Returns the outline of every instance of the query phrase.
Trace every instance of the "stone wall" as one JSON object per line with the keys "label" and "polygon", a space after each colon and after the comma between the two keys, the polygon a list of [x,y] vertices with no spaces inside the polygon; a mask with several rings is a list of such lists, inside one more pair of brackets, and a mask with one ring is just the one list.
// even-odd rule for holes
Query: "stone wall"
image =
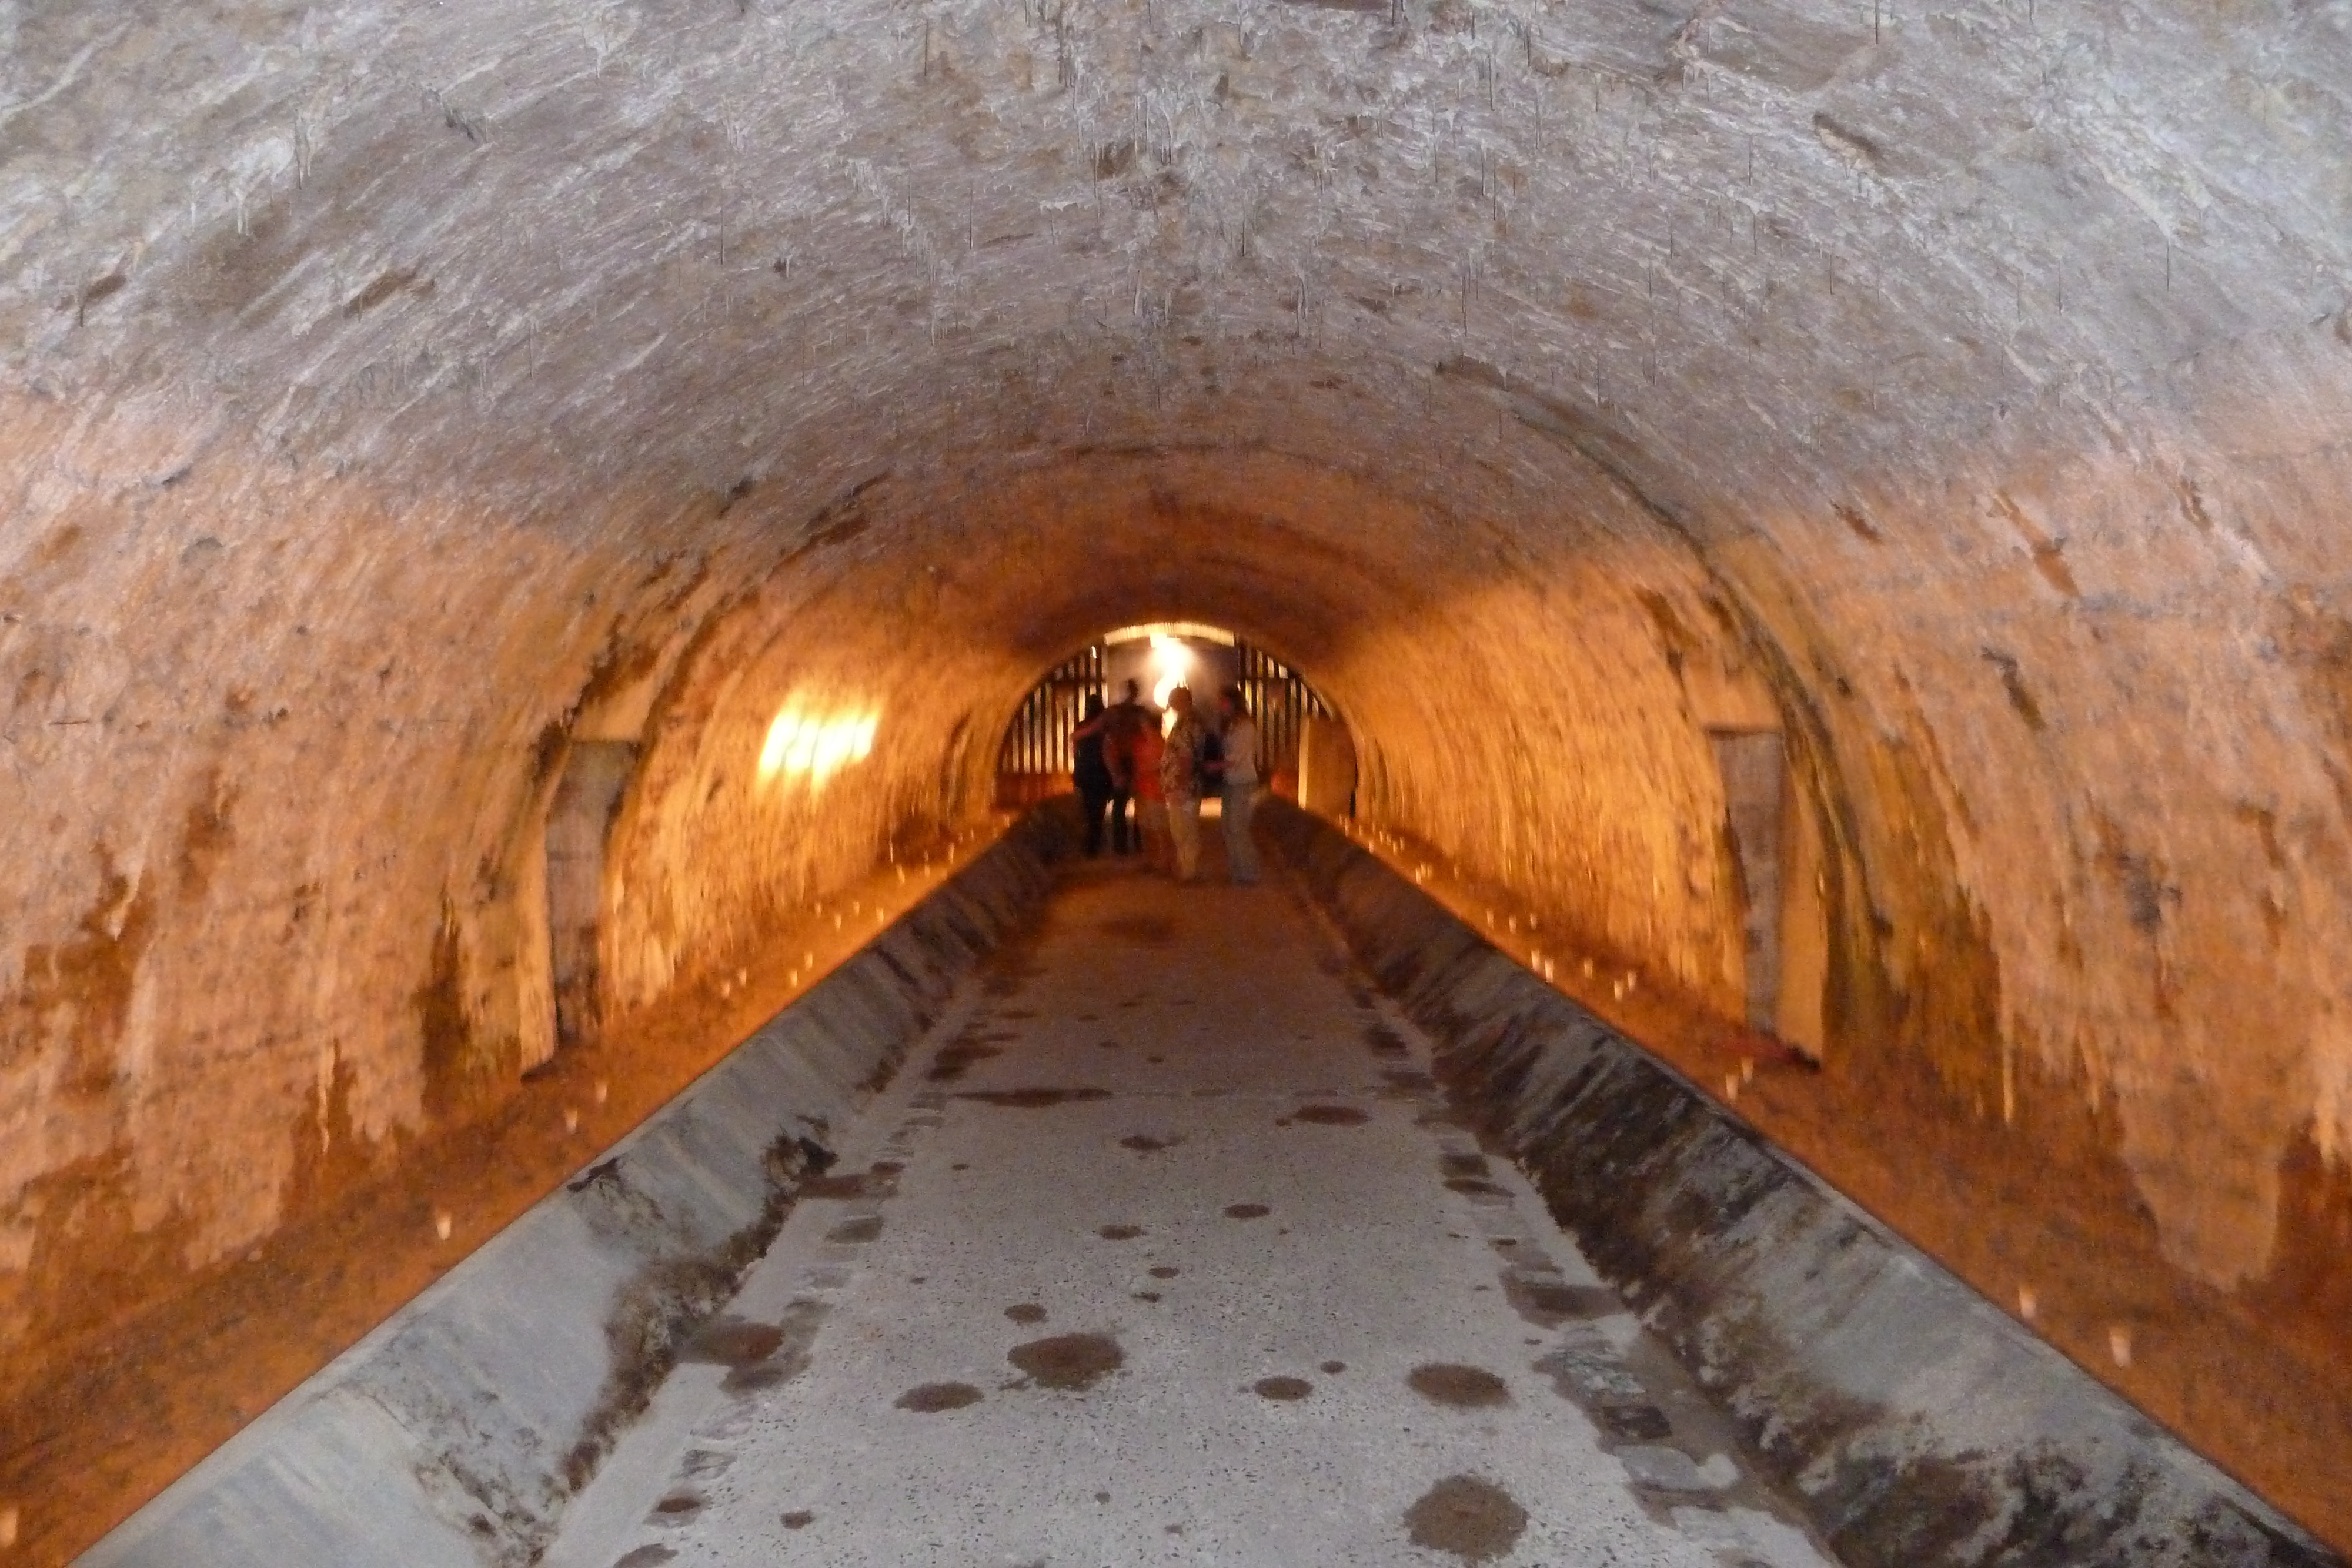
{"label": "stone wall", "polygon": [[[2155,1239],[2150,1289],[2230,1299],[2304,1344],[2352,1308],[2352,1058],[2336,958],[2352,936],[2352,608],[2337,513],[2352,485],[2348,37],[2334,12],[2174,5],[1659,12],[1631,0],[1409,0],[1368,9],[1257,0],[684,7],[614,0],[321,8],[236,0],[197,13],[49,6],[0,11],[0,1381],[17,1384],[507,1102],[550,1040],[540,827],[572,735],[644,747],[611,846],[610,1021],[737,984],[780,923],[863,919],[847,889],[984,831],[986,759],[1027,682],[1104,627],[1171,615],[1226,623],[1296,666],[1343,711],[1360,751],[1364,813],[1698,1009],[1738,1011],[1741,919],[1706,727],[1728,713],[1782,729],[1819,873],[1818,1047],[1830,1067],[1918,1082],[1939,1126],[2010,1140],[2020,1178],[2073,1148],[2101,1171],[2099,1234]],[[786,716],[875,727],[824,779],[762,757]]]}

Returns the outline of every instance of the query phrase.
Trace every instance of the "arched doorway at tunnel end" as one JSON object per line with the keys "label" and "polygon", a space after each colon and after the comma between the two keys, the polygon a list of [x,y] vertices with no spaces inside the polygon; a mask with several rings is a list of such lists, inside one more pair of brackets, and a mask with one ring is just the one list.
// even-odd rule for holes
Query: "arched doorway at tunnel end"
{"label": "arched doorway at tunnel end", "polygon": [[[1741,1021],[1751,1033],[1817,1062],[1823,1053],[1831,946],[1823,889],[1825,849],[1820,814],[1790,759],[1780,709],[1762,682],[1690,665],[1682,674],[1690,716],[1704,734],[1721,787],[1723,816],[1701,830],[1718,843],[1739,922],[1737,957]],[[1007,726],[1000,747],[996,794],[999,808],[1016,810],[1072,789],[1073,740],[1090,697],[1113,702],[1133,680],[1143,701],[1162,710],[1174,685],[1185,684],[1202,695],[1236,685],[1263,729],[1268,775],[1276,789],[1327,819],[1346,820],[1356,815],[1359,772],[1356,737],[1307,679],[1262,648],[1222,628],[1197,622],[1167,621],[1110,631],[1055,665],[1030,689]]]}
{"label": "arched doorway at tunnel end", "polygon": [[1195,622],[1160,622],[1115,628],[1054,666],[1026,695],[1007,725],[1000,747],[996,795],[1000,808],[1017,810],[1072,789],[1073,737],[1091,696],[1113,703],[1135,682],[1139,699],[1163,711],[1175,686],[1188,685],[1205,704],[1226,686],[1236,686],[1260,727],[1264,773],[1274,789],[1330,817],[1352,815],[1356,782],[1354,746],[1343,720],[1305,678],[1266,650],[1221,627]]}

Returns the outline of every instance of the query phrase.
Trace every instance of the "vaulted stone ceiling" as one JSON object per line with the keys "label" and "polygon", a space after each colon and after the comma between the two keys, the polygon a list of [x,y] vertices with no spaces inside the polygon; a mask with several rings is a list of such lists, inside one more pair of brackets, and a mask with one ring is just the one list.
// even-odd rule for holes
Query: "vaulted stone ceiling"
{"label": "vaulted stone ceiling", "polygon": [[[1043,667],[1108,624],[1178,613],[1235,624],[1297,663],[1344,708],[1367,753],[1369,810],[1702,998],[1736,998],[1738,933],[1700,688],[1763,692],[1832,845],[1831,1060],[1909,1053],[1977,1111],[2049,1090],[2103,1125],[2172,1264],[2200,1291],[2252,1288],[2295,1249],[2280,1171],[2352,1141],[2352,1051],[2336,957],[2351,936],[2352,644],[2341,528],[2352,383],[2352,17],[2335,5],[1719,4],[1023,0],[264,5],[0,8],[1,475],[8,1022],[0,1077],[0,1334],[29,1343],[103,1232],[195,1268],[265,1237],[301,1198],[296,1128],[334,1089],[362,1141],[433,1120],[437,985],[485,1075],[533,1059],[530,839],[565,739],[621,711],[649,746],[645,786],[622,823],[615,1001],[639,1006],[731,966],[795,906],[864,874],[897,833],[978,821],[998,727]],[[856,781],[783,801],[742,783],[779,702],[877,706],[878,746]]]}
{"label": "vaulted stone ceiling", "polygon": [[2162,8],[1534,5],[792,6],[713,4],[415,7],[13,8],[7,209],[17,371],[41,394],[106,398],[115,418],[178,409],[192,448],[225,423],[288,462],[567,511],[627,486],[717,489],[776,474],[804,496],[882,467],[1005,461],[1071,443],[1272,442],[1323,462],[1428,476],[1515,443],[1432,410],[1458,401],[1431,375],[1454,357],[1538,429],[1609,450],[1671,506],[1715,526],[1969,466],[1991,446],[2104,444],[2199,404],[2196,374],[2294,367],[2345,301],[2344,22],[2328,9],[2174,15]]}

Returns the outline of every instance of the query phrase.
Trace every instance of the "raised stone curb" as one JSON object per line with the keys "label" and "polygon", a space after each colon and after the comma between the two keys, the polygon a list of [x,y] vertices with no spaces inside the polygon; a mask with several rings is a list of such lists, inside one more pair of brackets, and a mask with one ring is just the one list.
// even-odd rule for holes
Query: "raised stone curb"
{"label": "raised stone curb", "polygon": [[1026,820],[553,1195],[540,1202],[362,1342],[300,1386],[83,1556],[91,1568],[471,1568],[531,1563],[551,1537],[562,1511],[648,1398],[696,1324],[723,1301],[779,1228],[803,1178],[831,1162],[827,1144],[931,1022],[974,963],[1042,905],[1061,819],[1044,811]]}
{"label": "raised stone curb", "polygon": [[1718,1106],[1672,1069],[1520,967],[1428,896],[1318,817],[1271,802],[1261,823],[1375,977],[1434,1041],[1446,1086],[1528,1174],[1594,1264],[1726,1407],[1850,1568],[2299,1568],[2342,1561]]}

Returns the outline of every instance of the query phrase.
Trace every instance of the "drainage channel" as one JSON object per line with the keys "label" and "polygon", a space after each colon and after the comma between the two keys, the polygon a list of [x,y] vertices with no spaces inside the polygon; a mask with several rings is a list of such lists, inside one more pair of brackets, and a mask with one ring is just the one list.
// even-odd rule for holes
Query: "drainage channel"
{"label": "drainage channel", "polygon": [[1132,873],[1081,870],[1065,878],[1034,939],[997,956],[840,1146],[839,1174],[812,1189],[569,1514],[547,1560],[555,1568],[708,1564],[1496,1563],[1819,1568],[1836,1560],[1743,1454],[1732,1426],[1589,1266],[1516,1170],[1488,1157],[1430,1078],[1428,1043],[1373,991],[1314,912],[1284,887],[1181,889]]}
{"label": "drainage channel", "polygon": [[1279,806],[1261,819],[1281,868],[1268,886],[1179,888],[1118,866],[1050,869],[1060,818],[1036,813],[637,1130],[92,1550],[97,1568],[246,1568],[257,1561],[362,1568],[647,1568],[656,1563],[1496,1563],[1883,1568],[2321,1568],[2335,1557],[1600,1021],[1534,977],[1326,823]]}

